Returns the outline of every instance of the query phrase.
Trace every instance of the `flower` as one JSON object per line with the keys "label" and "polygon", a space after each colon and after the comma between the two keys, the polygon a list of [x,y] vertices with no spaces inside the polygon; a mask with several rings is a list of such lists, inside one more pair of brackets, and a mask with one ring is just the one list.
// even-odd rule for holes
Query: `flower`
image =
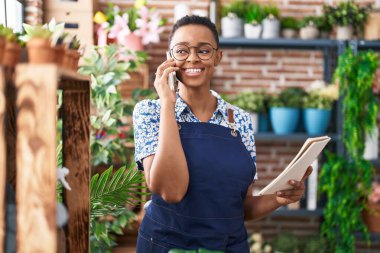
{"label": "flower", "polygon": [[131,34],[140,38],[140,44],[146,45],[150,43],[158,43],[160,40],[159,34],[164,31],[163,24],[165,19],[161,19],[157,11],[146,7],[147,1],[145,0],[136,0],[134,7],[121,11],[119,7],[109,4],[105,13],[99,11],[95,14],[93,19],[98,25],[97,31],[98,37],[98,45],[103,44],[107,40],[104,36],[104,33],[108,33],[108,38],[112,39],[116,39],[117,44],[122,45],[127,45],[127,41],[131,38]]}
{"label": "flower", "polygon": [[93,20],[95,23],[100,24],[107,22],[107,18],[105,14],[103,12],[99,11],[98,10],[94,16]]}
{"label": "flower", "polygon": [[374,182],[373,184],[372,182],[372,190],[368,197],[369,201],[375,204],[378,203],[380,203],[380,183],[378,183]]}

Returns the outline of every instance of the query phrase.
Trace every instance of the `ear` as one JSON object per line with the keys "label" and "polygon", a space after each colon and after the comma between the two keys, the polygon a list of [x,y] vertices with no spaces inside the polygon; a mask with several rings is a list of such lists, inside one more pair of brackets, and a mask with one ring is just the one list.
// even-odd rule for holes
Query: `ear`
{"label": "ear", "polygon": [[222,50],[218,50],[216,56],[216,60],[215,58],[214,65],[215,67],[218,66],[221,61],[223,56],[223,52]]}

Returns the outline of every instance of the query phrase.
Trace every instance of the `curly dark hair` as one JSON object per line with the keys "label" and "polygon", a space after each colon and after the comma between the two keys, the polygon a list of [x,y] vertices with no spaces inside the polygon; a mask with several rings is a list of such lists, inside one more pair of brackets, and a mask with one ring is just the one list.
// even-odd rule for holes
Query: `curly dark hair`
{"label": "curly dark hair", "polygon": [[211,22],[209,18],[195,15],[185,15],[187,16],[183,17],[176,22],[173,26],[169,36],[169,48],[173,36],[176,31],[181,27],[188,25],[192,25],[192,24],[205,26],[206,27],[212,32],[215,40],[217,44],[217,48],[219,48],[219,38],[217,30],[215,24]]}

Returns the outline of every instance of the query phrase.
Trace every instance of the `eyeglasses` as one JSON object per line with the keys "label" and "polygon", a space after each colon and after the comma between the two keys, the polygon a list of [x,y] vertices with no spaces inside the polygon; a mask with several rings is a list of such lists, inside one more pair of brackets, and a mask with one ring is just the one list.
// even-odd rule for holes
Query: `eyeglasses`
{"label": "eyeglasses", "polygon": [[171,50],[171,54],[176,60],[180,61],[184,61],[190,56],[191,52],[190,48],[195,48],[198,58],[204,61],[208,60],[213,57],[214,50],[218,50],[217,48],[213,48],[210,44],[204,44],[197,47],[193,46],[194,47],[190,47],[186,45],[180,44],[174,46]]}

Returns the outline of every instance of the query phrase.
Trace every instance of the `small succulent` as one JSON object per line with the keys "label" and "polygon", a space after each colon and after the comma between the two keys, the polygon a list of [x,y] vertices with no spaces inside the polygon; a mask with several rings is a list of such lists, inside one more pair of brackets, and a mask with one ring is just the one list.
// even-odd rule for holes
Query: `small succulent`
{"label": "small succulent", "polygon": [[53,33],[48,29],[40,25],[36,25],[34,26],[27,24],[26,24],[24,22],[23,27],[25,31],[25,35],[21,36],[20,38],[22,41],[27,42],[33,38],[38,38],[47,39],[51,38],[51,37]]}
{"label": "small succulent", "polygon": [[68,46],[69,49],[75,49],[75,50],[79,49],[81,44],[80,45],[80,40],[78,39],[76,35],[74,36],[73,37],[69,43]]}
{"label": "small succulent", "polygon": [[280,12],[279,8],[275,5],[266,5],[263,7],[264,17],[267,17],[271,19],[276,18],[277,20],[280,16]]}
{"label": "small succulent", "polygon": [[222,7],[222,15],[223,17],[227,16],[231,16],[232,13],[233,15],[243,19],[245,16],[247,4],[245,1],[239,0],[235,0],[230,4]]}

